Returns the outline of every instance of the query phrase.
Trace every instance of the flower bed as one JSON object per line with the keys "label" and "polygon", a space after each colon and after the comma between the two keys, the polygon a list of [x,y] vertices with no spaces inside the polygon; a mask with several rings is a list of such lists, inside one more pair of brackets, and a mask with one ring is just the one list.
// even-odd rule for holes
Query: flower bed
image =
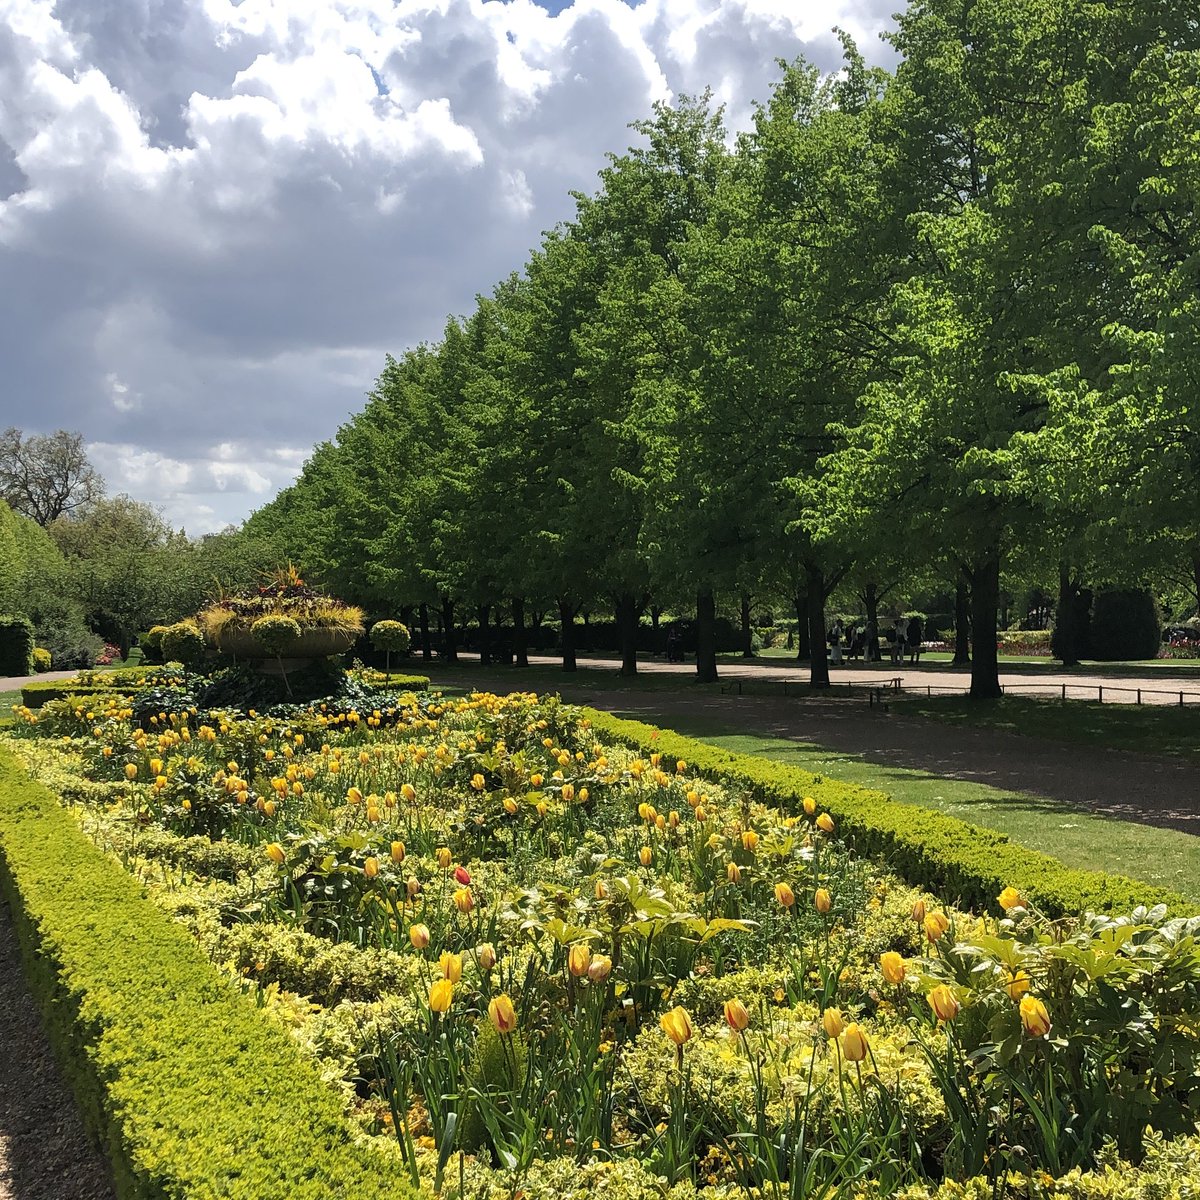
{"label": "flower bed", "polygon": [[1176,1183],[1196,1150],[1200,986],[1199,923],[1155,911],[1054,921],[1012,886],[989,897],[990,915],[962,913],[865,856],[868,794],[817,781],[807,796],[688,764],[665,733],[642,750],[634,723],[611,724],[535,696],[442,698],[425,694],[372,709],[321,705],[273,718],[167,710],[135,725],[131,708],[116,698],[99,711],[68,700],[25,715],[13,743],[30,768],[72,805],[86,833],[121,861],[229,979],[220,995],[244,992],[266,1027],[282,1028],[341,1098],[349,1121],[396,1180],[463,1197],[649,1196],[1027,1194],[1118,1196],[1116,1188]]}

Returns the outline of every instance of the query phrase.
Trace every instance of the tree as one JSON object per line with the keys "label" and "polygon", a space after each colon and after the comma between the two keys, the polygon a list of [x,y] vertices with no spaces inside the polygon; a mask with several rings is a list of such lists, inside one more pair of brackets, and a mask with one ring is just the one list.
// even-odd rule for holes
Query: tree
{"label": "tree", "polygon": [[10,427],[0,437],[0,496],[16,511],[32,519],[44,527],[63,516],[84,511],[103,497],[105,490],[104,481],[87,458],[81,434],[60,429],[51,435],[31,435],[26,438],[18,428]]}

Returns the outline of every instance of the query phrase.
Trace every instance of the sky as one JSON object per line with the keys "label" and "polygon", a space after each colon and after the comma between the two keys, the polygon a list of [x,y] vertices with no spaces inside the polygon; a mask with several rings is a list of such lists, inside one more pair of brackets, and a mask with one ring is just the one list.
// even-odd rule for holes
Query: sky
{"label": "sky", "polygon": [[712,87],[733,130],[747,126],[753,101],[767,96],[778,59],[800,56],[834,70],[841,54],[832,27],[847,28],[871,61],[891,63],[879,35],[902,0],[639,0],[280,0],[0,0],[0,425],[30,432],[80,430],[110,489],[158,505],[173,524],[196,536],[240,521],[293,479],[311,450],[361,408],[387,354],[439,338],[448,315],[469,313],[474,299],[521,265],[544,231],[572,215],[571,190],[594,191],[606,153],[623,151],[655,101]]}

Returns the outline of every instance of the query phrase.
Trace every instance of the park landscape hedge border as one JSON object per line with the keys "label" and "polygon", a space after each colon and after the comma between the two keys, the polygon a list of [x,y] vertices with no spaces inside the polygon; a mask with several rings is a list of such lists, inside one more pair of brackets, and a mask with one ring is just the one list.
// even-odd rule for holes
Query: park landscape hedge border
{"label": "park landscape hedge border", "polygon": [[718,783],[746,790],[759,799],[799,812],[802,799],[810,795],[837,820],[839,831],[859,852],[882,859],[909,882],[976,911],[996,910],[996,895],[1010,885],[1050,916],[1096,912],[1129,912],[1140,905],[1166,904],[1175,915],[1195,912],[1198,906],[1177,893],[1119,875],[1070,867],[1049,855],[1013,842],[1002,832],[981,828],[944,814],[896,801],[884,793],[837,781],[829,781],[793,766],[729,751],[668,730],[592,708],[583,710],[600,738],[644,753],[661,752],[665,761],[685,760],[691,769]]}
{"label": "park landscape hedge border", "polygon": [[145,897],[136,881],[92,844],[51,791],[29,777],[9,748],[0,746],[0,889],[12,909],[26,969],[57,1055],[78,1100],[85,1122],[108,1156],[120,1200],[331,1200],[335,1197],[400,1200],[413,1194],[395,1162],[355,1139],[338,1098],[282,1030],[276,1029],[207,961],[190,937]]}

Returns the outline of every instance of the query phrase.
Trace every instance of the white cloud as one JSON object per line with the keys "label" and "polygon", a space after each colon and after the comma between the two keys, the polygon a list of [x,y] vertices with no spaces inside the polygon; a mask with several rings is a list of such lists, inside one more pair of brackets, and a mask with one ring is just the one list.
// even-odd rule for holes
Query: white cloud
{"label": "white cloud", "polygon": [[0,274],[0,353],[7,369],[0,419],[30,429],[81,428],[111,486],[156,503],[195,533],[238,519],[295,476],[310,448],[360,407],[385,354],[439,335],[447,313],[468,311],[472,298],[521,264],[544,230],[572,212],[570,189],[591,190],[605,154],[629,143],[628,121],[648,115],[652,102],[712,84],[733,125],[743,125],[776,74],[775,59],[805,53],[827,69],[837,65],[836,23],[863,38],[868,51],[892,4],[869,0],[577,0],[554,17],[530,0],[174,0],[0,0]]}

